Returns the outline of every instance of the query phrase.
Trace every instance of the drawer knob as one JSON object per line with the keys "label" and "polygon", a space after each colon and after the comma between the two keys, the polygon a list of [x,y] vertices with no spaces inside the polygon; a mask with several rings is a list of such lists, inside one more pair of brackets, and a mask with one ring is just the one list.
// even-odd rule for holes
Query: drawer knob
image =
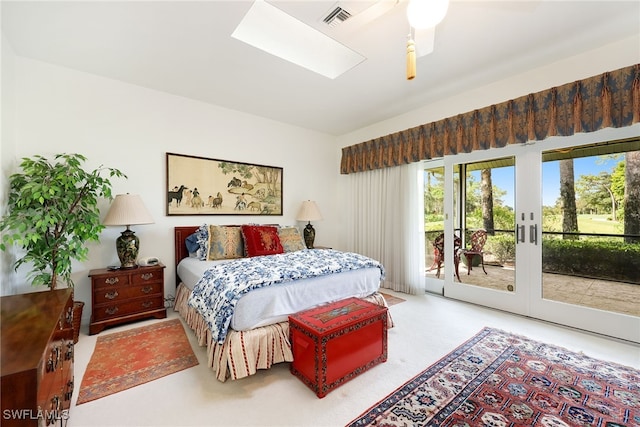
{"label": "drawer knob", "polygon": [[68,342],[67,345],[67,350],[65,353],[65,360],[72,360],[74,352],[73,353],[74,346],[73,342]]}
{"label": "drawer knob", "polygon": [[116,291],[111,291],[113,292],[108,292],[105,294],[105,298],[111,300],[112,300],[119,296],[118,292]]}
{"label": "drawer knob", "polygon": [[108,315],[112,315],[118,312],[119,311],[118,307],[109,307],[105,309],[105,313]]}
{"label": "drawer knob", "polygon": [[61,400],[59,396],[55,394],[51,400],[51,404],[49,414],[47,414],[47,425],[52,424],[54,423],[58,414],[60,410],[60,406]]}
{"label": "drawer knob", "polygon": [[144,280],[149,280],[153,278],[153,273],[143,273],[145,274],[141,274],[141,278]]}
{"label": "drawer knob", "polygon": [[141,289],[142,293],[149,294],[153,289],[153,287],[151,286],[146,286]]}
{"label": "drawer knob", "polygon": [[119,282],[119,281],[118,277],[112,277],[105,279],[105,283],[111,285],[113,285]]}
{"label": "drawer knob", "polygon": [[144,301],[142,304],[143,308],[148,308],[152,306],[153,305],[153,301]]}
{"label": "drawer knob", "polygon": [[66,387],[67,389],[64,395],[64,400],[71,400],[74,388],[74,383],[73,379],[69,380],[68,381]]}
{"label": "drawer knob", "polygon": [[56,347],[52,348],[51,353],[49,356],[47,363],[47,372],[52,372],[56,370],[57,369],[60,362],[61,354],[61,350],[59,346],[54,346]]}
{"label": "drawer knob", "polygon": [[73,309],[72,307],[68,307],[66,315],[66,322],[68,325],[72,325],[73,321]]}

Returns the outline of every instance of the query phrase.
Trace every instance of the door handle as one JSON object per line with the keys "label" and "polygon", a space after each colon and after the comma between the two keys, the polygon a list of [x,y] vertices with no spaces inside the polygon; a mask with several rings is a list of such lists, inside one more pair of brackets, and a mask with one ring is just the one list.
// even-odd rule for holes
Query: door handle
{"label": "door handle", "polygon": [[516,242],[524,243],[525,241],[525,226],[523,225],[516,227]]}
{"label": "door handle", "polygon": [[535,225],[530,225],[530,243],[537,245],[537,224],[533,224]]}

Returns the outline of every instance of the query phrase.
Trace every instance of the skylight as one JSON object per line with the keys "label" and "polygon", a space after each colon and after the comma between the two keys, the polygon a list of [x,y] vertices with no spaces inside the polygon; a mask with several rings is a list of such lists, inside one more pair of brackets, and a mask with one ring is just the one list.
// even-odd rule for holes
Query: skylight
{"label": "skylight", "polygon": [[365,60],[366,58],[319,31],[289,15],[262,0],[256,0],[232,34],[232,37],[271,54],[332,79],[337,77]]}

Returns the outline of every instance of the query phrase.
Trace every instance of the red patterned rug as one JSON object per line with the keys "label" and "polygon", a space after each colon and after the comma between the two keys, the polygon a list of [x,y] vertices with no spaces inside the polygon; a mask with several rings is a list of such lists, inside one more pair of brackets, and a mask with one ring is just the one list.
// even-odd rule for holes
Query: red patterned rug
{"label": "red patterned rug", "polygon": [[640,426],[640,371],[633,368],[602,361],[558,347],[490,328],[484,328],[481,332],[405,384],[350,423],[349,426],[440,426],[444,427],[481,426],[542,426],[546,427],[583,426],[615,427],[622,426]]}
{"label": "red patterned rug", "polygon": [[179,318],[125,331],[99,336],[95,348],[84,375],[76,404],[86,403],[194,366],[198,364]]}

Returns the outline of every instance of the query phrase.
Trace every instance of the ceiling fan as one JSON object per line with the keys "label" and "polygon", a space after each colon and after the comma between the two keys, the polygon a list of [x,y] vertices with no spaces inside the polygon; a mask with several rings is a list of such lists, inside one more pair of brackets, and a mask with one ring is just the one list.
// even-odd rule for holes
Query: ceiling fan
{"label": "ceiling fan", "polygon": [[413,79],[415,75],[415,58],[427,55],[434,51],[435,29],[436,25],[443,20],[448,9],[449,0],[396,0],[350,1],[337,2],[327,13],[321,21],[332,28],[340,28],[345,21],[349,20],[347,27],[352,30],[376,19],[388,12],[402,3],[407,2],[407,14],[409,33],[407,47],[407,79]]}
{"label": "ceiling fan", "polygon": [[[335,34],[342,32],[351,32],[368,23],[374,21],[401,4],[406,3],[409,33],[407,43],[407,79],[412,80],[416,73],[416,59],[428,55],[434,51],[436,26],[443,20],[446,15],[451,0],[339,0],[325,15],[322,22],[330,27]],[[481,0],[467,0],[469,4],[482,3],[483,8],[490,7],[494,8],[522,10],[534,7],[537,0],[522,2],[494,2],[486,3]],[[340,25],[348,21],[345,26]]]}

